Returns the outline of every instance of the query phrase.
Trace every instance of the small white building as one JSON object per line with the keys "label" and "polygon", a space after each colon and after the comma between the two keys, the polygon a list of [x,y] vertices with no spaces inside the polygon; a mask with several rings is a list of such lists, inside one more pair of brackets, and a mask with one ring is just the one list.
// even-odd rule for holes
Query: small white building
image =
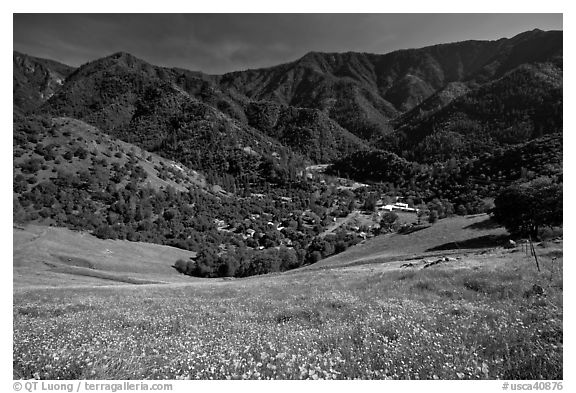
{"label": "small white building", "polygon": [[381,207],[378,209],[391,212],[395,210],[400,211],[417,213],[420,210],[416,208],[410,208],[407,203],[395,202],[397,203],[392,204],[388,204]]}

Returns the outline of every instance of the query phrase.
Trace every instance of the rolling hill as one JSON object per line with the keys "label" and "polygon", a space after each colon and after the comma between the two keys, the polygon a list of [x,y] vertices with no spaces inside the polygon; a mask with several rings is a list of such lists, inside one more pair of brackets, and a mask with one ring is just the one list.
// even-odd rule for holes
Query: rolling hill
{"label": "rolling hill", "polygon": [[180,191],[186,191],[191,187],[209,189],[206,180],[201,174],[182,165],[141,149],[131,144],[116,139],[94,127],[73,118],[60,118],[48,119],[40,117],[17,120],[15,125],[14,142],[14,158],[13,162],[16,176],[30,174],[31,166],[38,165],[39,169],[34,173],[35,181],[27,181],[27,190],[44,181],[56,178],[60,172],[77,173],[84,171],[98,172],[94,164],[106,161],[110,168],[126,166],[129,162],[141,168],[142,173],[146,173],[146,179],[143,186],[148,186],[158,190],[170,187]]}
{"label": "rolling hill", "polygon": [[483,215],[459,217],[441,220],[433,225],[418,231],[407,234],[396,233],[376,237],[336,255],[322,260],[315,264],[301,269],[332,268],[365,263],[376,263],[417,259],[425,259],[440,255],[449,255],[455,253],[461,254],[467,251],[502,246],[508,234],[505,229],[490,220],[488,215]]}
{"label": "rolling hill", "polygon": [[124,239],[176,245],[186,249],[198,248],[200,244],[213,236],[221,239],[212,220],[227,208],[220,199],[228,194],[220,188],[209,183],[203,175],[179,162],[172,161],[125,142],[120,141],[77,119],[32,117],[14,119],[14,164],[13,171],[14,221],[20,223],[34,223],[66,227],[90,232],[102,238]]}
{"label": "rolling hill", "polygon": [[41,286],[54,287],[68,287],[78,285],[93,286],[127,284],[140,284],[160,282],[190,282],[190,279],[176,273],[172,266],[178,258],[188,259],[196,253],[171,247],[140,242],[136,243],[123,240],[104,240],[96,238],[88,233],[72,231],[64,228],[32,225],[22,227],[14,227],[13,232],[13,248],[14,282],[15,288],[22,289]]}

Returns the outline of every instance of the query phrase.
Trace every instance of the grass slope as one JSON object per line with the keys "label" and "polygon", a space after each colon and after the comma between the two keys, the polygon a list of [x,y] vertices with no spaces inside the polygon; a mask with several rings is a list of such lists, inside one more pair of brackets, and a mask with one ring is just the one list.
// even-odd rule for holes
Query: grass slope
{"label": "grass slope", "polygon": [[187,259],[195,253],[171,247],[155,244],[114,240],[104,240],[98,239],[87,233],[77,232],[63,228],[29,225],[25,227],[14,227],[13,232],[13,254],[14,288],[20,289],[42,286],[108,285],[118,283],[140,284],[148,282],[188,282],[195,279],[180,275],[171,267],[178,258]]}
{"label": "grass slope", "polygon": [[445,249],[444,253],[450,253],[450,249],[454,250],[472,248],[480,248],[498,245],[498,241],[507,234],[504,228],[496,226],[490,219],[488,215],[479,215],[475,216],[458,216],[441,220],[428,228],[408,234],[387,234],[376,237],[349,249],[344,252],[322,260],[306,269],[341,266],[383,259],[390,261],[409,258],[430,253],[437,254],[441,249]]}
{"label": "grass slope", "polygon": [[14,378],[73,379],[469,379],[563,379],[562,250],[555,244],[555,248],[539,249],[543,273],[537,274],[532,259],[519,252],[497,250],[487,254],[464,257],[461,261],[437,265],[428,269],[389,269],[389,263],[326,270],[308,271],[230,281],[201,280],[187,285],[136,285],[99,288],[63,288],[34,290],[14,293],[14,339],[13,366]]}

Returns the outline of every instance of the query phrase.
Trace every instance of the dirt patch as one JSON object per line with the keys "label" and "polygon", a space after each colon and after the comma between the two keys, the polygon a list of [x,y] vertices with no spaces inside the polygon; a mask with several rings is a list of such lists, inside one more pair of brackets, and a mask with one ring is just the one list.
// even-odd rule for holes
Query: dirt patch
{"label": "dirt patch", "polygon": [[113,281],[124,283],[139,285],[148,284],[158,284],[162,282],[145,280],[131,277],[112,274],[97,270],[88,268],[84,268],[73,266],[62,266],[51,269],[52,271],[60,273],[75,275],[92,277],[104,280],[108,280]]}
{"label": "dirt patch", "polygon": [[57,258],[61,263],[71,266],[80,267],[84,268],[95,269],[95,267],[93,263],[86,259],[71,256],[61,255],[51,255]]}

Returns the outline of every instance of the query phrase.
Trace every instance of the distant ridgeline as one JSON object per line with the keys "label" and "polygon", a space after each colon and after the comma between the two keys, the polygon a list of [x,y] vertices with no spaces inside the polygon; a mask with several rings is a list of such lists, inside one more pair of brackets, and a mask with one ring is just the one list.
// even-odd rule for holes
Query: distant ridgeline
{"label": "distant ridgeline", "polygon": [[[372,206],[375,199],[403,197],[409,204],[440,212],[439,216],[484,212],[492,207],[490,201],[507,187],[544,177],[555,184],[562,184],[562,32],[536,30],[498,41],[469,41],[394,52],[382,55],[359,53],[310,53],[293,62],[269,68],[215,75],[151,65],[129,54],[120,52],[75,68],[13,52],[14,173],[14,221],[66,226],[102,237],[161,243],[198,252],[196,261],[180,261],[177,268],[183,273],[204,276],[243,276],[295,268],[343,250],[360,240],[360,235],[338,229],[332,237],[322,234],[339,217],[345,217],[360,207]],[[315,164],[332,164],[323,174],[306,169]],[[368,183],[368,187],[353,188],[346,179]]]}

